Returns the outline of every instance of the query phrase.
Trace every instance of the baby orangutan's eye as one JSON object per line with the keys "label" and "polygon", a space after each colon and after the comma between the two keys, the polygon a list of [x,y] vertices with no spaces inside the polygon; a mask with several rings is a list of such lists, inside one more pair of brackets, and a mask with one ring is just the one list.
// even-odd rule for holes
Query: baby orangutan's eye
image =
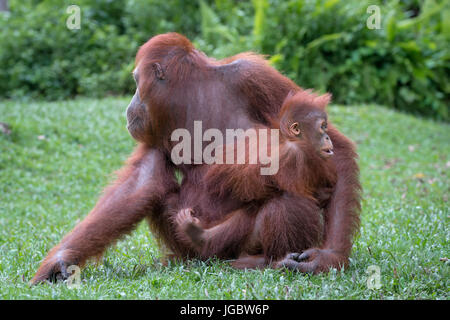
{"label": "baby orangutan's eye", "polygon": [[326,131],[327,129],[327,123],[325,122],[323,122],[321,128],[322,130]]}

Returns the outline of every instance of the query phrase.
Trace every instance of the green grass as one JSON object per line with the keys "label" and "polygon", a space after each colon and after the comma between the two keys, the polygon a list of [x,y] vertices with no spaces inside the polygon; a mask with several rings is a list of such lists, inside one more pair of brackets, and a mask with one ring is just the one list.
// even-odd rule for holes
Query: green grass
{"label": "green grass", "polygon": [[[450,125],[413,117],[375,106],[329,107],[330,118],[340,130],[357,142],[360,155],[361,175],[364,191],[361,233],[355,241],[350,267],[344,272],[335,270],[327,274],[313,276],[275,270],[253,271],[235,271],[221,261],[179,263],[164,267],[159,262],[160,254],[146,225],[142,223],[133,234],[109,249],[98,266],[91,265],[82,271],[81,289],[70,289],[63,283],[30,287],[28,283],[45,255],[75,224],[86,216],[95,203],[102,189],[114,177],[110,174],[119,168],[133,149],[134,143],[126,131],[124,112],[129,98],[108,98],[103,100],[83,99],[60,102],[21,103],[8,101],[0,103],[0,121],[11,124],[11,135],[0,134],[0,298],[13,299],[246,299],[448,299],[449,263],[439,259],[449,257],[449,223]],[[378,265],[381,271],[381,288],[377,290],[368,289],[366,270],[371,265]]]}

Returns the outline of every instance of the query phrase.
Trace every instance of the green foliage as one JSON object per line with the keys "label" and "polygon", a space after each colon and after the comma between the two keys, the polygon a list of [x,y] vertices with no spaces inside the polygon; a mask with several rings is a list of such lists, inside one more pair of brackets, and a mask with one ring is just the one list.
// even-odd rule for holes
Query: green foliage
{"label": "green foliage", "polygon": [[[132,92],[134,85],[130,73],[133,67],[134,56],[139,46],[152,36],[159,33],[175,31],[185,34],[209,55],[219,58],[246,50],[252,50],[268,54],[272,63],[301,86],[331,92],[335,102],[347,104],[365,102],[384,104],[394,108],[449,121],[450,87],[450,5],[444,0],[375,1],[371,0],[254,0],[250,1],[212,0],[187,1],[179,0],[116,1],[106,0],[59,1],[55,0],[10,0],[11,13],[0,14],[0,66],[6,66],[0,69],[0,98],[39,97],[58,99],[76,95],[99,96]],[[70,30],[65,27],[69,15],[65,11],[70,3],[81,7],[81,30]],[[370,30],[365,23],[372,13],[367,12],[368,6],[376,4],[381,10],[381,28]]]}
{"label": "green foliage", "polygon": [[[114,92],[119,92],[133,84],[128,75],[124,76],[123,71],[128,69],[131,73],[133,55],[137,47],[137,43],[131,41],[127,36],[119,34],[120,25],[107,24],[115,19],[114,10],[99,10],[103,2],[106,6],[107,1],[99,2],[91,2],[97,6],[91,6],[87,1],[82,7],[81,30],[69,30],[66,26],[66,20],[68,16],[65,11],[68,5],[61,5],[59,1],[44,1],[32,6],[11,1],[11,14],[2,16],[0,36],[0,64],[8,67],[0,69],[0,91],[3,96],[15,98],[27,95],[34,97],[44,96],[51,99],[62,98],[76,94],[95,95],[102,95],[109,91]],[[99,11],[103,13],[104,24],[95,19]]]}
{"label": "green foliage", "polygon": [[134,65],[134,57],[139,45],[145,42],[151,35],[172,30],[188,34],[195,29],[195,20],[189,17],[192,7],[185,10],[186,2],[180,0],[150,1],[150,4],[139,1],[81,0],[74,2],[81,8],[81,30],[71,30],[66,27],[66,21],[69,16],[65,9],[74,1],[60,1],[56,0],[34,1],[11,1],[11,13],[0,15],[0,64],[8,67],[0,69],[0,96],[8,98],[16,98],[27,96],[34,98],[41,96],[51,99],[60,99],[78,94],[90,96],[102,96],[108,93],[122,93],[131,91],[135,83],[130,75]]}
{"label": "green foliage", "polygon": [[[103,187],[114,178],[108,174],[120,168],[135,145],[126,130],[126,121],[123,111],[131,97],[111,97],[99,100],[86,98],[57,102],[27,102],[7,101],[0,104],[0,115],[11,127],[11,135],[0,134],[0,299],[389,299],[449,299],[449,269],[449,222],[450,136],[449,125],[415,117],[372,105],[344,106],[329,106],[330,120],[344,133],[357,143],[360,156],[361,178],[364,190],[361,231],[355,242],[349,268],[345,272],[335,271],[315,276],[272,270],[245,271],[232,269],[227,262],[214,260],[205,263],[195,260],[164,266],[158,261],[160,254],[155,239],[144,222],[133,233],[109,249],[99,266],[90,265],[82,271],[80,289],[70,290],[65,283],[29,287],[28,282],[49,250],[61,240],[94,206]],[[367,268],[372,265],[380,266],[381,287],[378,291],[367,288]],[[396,125],[394,131],[390,125],[382,126],[383,122]]]}

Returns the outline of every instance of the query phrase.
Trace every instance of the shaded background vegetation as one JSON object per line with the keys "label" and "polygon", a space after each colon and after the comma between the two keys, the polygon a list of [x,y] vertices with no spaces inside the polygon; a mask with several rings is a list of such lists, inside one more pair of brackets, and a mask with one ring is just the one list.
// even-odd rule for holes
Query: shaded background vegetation
{"label": "shaded background vegetation", "polygon": [[[175,0],[149,0],[145,1],[105,0],[10,0],[10,12],[0,14],[0,98],[32,98],[63,99],[77,95],[94,96],[130,93],[135,89],[130,75],[138,47],[155,34],[171,31],[183,33],[209,55],[219,58],[246,50],[251,50],[267,54],[273,65],[303,87],[332,92],[336,103],[351,104],[367,102],[381,104],[394,108],[449,121],[450,83],[450,6],[448,1],[438,0],[377,1],[373,0],[256,0],[250,1],[216,0],[191,1]],[[81,30],[70,30],[65,26],[68,15],[65,8],[73,3],[81,7]],[[374,4],[381,7],[381,30],[371,30],[366,27],[367,7]]]}

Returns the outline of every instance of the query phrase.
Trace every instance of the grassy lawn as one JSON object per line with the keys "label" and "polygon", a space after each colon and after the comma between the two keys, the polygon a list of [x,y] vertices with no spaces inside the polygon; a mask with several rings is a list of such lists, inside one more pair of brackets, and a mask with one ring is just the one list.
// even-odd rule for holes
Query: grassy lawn
{"label": "grassy lawn", "polygon": [[[361,175],[364,191],[361,232],[355,241],[350,267],[344,272],[334,270],[327,274],[313,276],[273,270],[237,272],[221,261],[200,262],[196,261],[164,267],[159,263],[160,254],[153,238],[144,222],[133,234],[109,249],[98,266],[91,265],[82,271],[81,289],[69,289],[64,283],[29,287],[28,283],[45,255],[75,224],[86,216],[95,203],[102,189],[114,177],[110,174],[119,168],[133,149],[134,143],[126,130],[124,112],[129,98],[108,98],[103,100],[85,99],[52,103],[42,102],[36,103],[0,102],[0,121],[11,124],[11,135],[0,134],[0,299],[272,299],[449,299],[449,262],[445,261],[449,254],[450,125],[414,117],[376,106],[331,106],[329,110],[331,119],[340,130],[357,142],[360,155]],[[375,290],[367,288],[368,268],[372,265],[379,266],[381,273],[381,289]]]}

